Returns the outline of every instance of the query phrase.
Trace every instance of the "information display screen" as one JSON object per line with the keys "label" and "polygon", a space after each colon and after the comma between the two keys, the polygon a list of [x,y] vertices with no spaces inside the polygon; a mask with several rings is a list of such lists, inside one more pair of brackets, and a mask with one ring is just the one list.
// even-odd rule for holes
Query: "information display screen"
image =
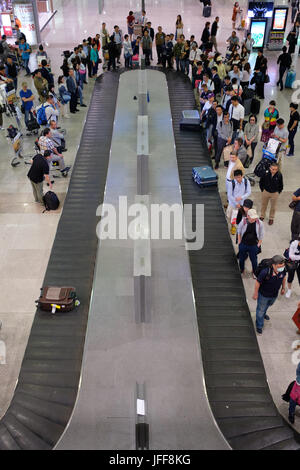
{"label": "information display screen", "polygon": [[259,21],[252,19],[251,24],[251,36],[254,41],[254,43],[253,47],[256,48],[262,48],[264,44],[265,31],[266,27],[266,20],[261,20]]}
{"label": "information display screen", "polygon": [[286,26],[286,22],[287,18],[288,10],[287,8],[274,8],[273,21],[272,26],[272,30],[279,31],[284,31]]}

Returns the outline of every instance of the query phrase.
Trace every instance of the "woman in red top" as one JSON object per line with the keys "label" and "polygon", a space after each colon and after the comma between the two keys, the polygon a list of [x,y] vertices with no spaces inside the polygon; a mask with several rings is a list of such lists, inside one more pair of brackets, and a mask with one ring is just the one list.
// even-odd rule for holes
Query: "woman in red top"
{"label": "woman in red top", "polygon": [[129,15],[127,18],[128,33],[130,38],[130,41],[132,41],[132,36],[134,33],[134,28],[135,18],[133,14],[133,11],[131,11],[130,10]]}
{"label": "woman in red top", "polygon": [[234,30],[236,26],[235,25],[236,20],[237,16],[237,14],[241,12],[239,5],[238,1],[237,3],[236,1],[233,8],[232,21],[232,27]]}

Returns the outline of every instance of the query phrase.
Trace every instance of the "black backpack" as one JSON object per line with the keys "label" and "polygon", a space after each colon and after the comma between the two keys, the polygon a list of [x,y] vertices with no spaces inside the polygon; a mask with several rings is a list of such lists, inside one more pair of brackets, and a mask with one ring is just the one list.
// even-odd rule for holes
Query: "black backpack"
{"label": "black backpack", "polygon": [[[244,178],[245,191],[247,190],[248,184],[248,179],[246,178]],[[235,185],[235,181],[234,178],[231,182],[232,184],[233,192],[233,194],[235,189],[236,183]]]}
{"label": "black backpack", "polygon": [[260,262],[255,271],[255,277],[257,278],[261,272],[265,269],[268,269],[268,272],[264,280],[268,281],[271,277],[272,271],[272,258],[268,259],[264,259]]}
{"label": "black backpack", "polygon": [[57,196],[54,192],[50,191],[49,191],[44,195],[43,199],[45,207],[45,211],[49,211],[58,209],[60,202]]}

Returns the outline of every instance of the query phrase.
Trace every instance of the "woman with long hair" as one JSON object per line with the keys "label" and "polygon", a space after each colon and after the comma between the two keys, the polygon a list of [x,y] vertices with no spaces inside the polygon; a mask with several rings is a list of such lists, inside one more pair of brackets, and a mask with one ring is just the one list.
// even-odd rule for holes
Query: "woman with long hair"
{"label": "woman with long hair", "polygon": [[176,26],[175,39],[176,41],[178,36],[179,38],[183,33],[183,29],[184,25],[183,24],[181,15],[177,15]]}

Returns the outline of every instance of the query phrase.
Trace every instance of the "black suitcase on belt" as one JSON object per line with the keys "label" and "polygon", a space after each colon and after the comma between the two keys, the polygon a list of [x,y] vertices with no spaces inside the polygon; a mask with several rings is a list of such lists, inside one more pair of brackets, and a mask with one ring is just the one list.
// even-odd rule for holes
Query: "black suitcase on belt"
{"label": "black suitcase on belt", "polygon": [[254,98],[252,99],[251,108],[251,113],[255,115],[258,114],[259,114],[260,110],[260,101],[258,99]]}

